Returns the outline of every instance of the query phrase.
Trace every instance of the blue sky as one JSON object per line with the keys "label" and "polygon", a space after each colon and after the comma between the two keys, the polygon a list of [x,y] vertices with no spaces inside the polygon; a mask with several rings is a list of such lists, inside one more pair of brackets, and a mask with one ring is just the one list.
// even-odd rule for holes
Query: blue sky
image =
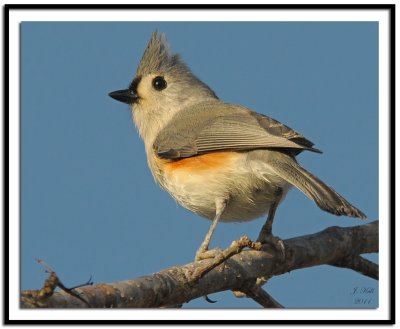
{"label": "blue sky", "polygon": [[[197,76],[211,87],[223,101],[244,105],[280,121],[304,135],[323,151],[322,155],[304,152],[297,158],[301,164],[333,187],[368,216],[368,221],[378,219],[378,23],[369,22],[293,23],[288,22],[220,23],[163,23],[153,22],[131,23],[24,22],[21,29],[21,289],[36,289],[42,286],[46,275],[34,259],[42,258],[56,270],[66,286],[80,284],[93,274],[95,283],[119,281],[153,273],[172,266],[191,262],[209,226],[210,222],[186,211],[156,185],[147,166],[143,144],[132,122],[128,106],[111,99],[107,92],[128,87],[150,36],[155,29],[166,33],[173,51],[179,52]],[[271,279],[265,289],[284,306],[296,308],[350,308],[378,306],[377,282],[345,269],[322,266],[296,271]],[[284,239],[316,232],[333,225],[345,226],[360,225],[365,221],[326,214],[299,191],[293,189],[278,209],[274,225],[274,233]],[[264,222],[263,218],[246,223],[219,224],[211,245],[225,247],[243,234],[255,239]],[[201,298],[184,306],[191,308],[259,307],[252,300],[235,298],[229,291],[209,296],[218,304],[209,304]],[[368,304],[360,306],[351,294],[355,287],[373,287],[376,291]],[[369,260],[378,261],[377,255],[369,255]]]}

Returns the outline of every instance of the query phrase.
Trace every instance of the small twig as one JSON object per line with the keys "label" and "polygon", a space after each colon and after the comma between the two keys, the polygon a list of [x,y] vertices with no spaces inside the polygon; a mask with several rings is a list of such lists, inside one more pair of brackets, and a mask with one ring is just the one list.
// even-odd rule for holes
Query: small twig
{"label": "small twig", "polygon": [[43,266],[46,273],[50,273],[49,277],[46,280],[43,287],[39,290],[29,290],[23,293],[23,297],[25,300],[33,303],[39,305],[43,302],[48,298],[52,296],[56,288],[58,287],[67,293],[73,296],[81,301],[90,308],[90,304],[84,299],[80,295],[80,294],[74,291],[74,289],[89,285],[93,285],[92,276],[90,277],[88,281],[83,284],[78,285],[71,288],[67,288],[61,281],[55,271],[47,264],[41,259],[37,259],[37,262]]}
{"label": "small twig", "polygon": [[359,255],[354,255],[356,256],[348,257],[346,258],[334,263],[331,263],[331,265],[338,267],[344,268],[348,268],[360,273],[373,279],[378,280],[379,278],[379,267],[377,264],[370,261]]}
{"label": "small twig", "polygon": [[58,287],[67,292],[78,288],[90,285],[93,285],[92,276],[90,276],[90,277],[85,283],[81,284],[75,286],[70,288],[66,288],[62,283],[63,282],[59,281]]}
{"label": "small twig", "polygon": [[75,297],[84,303],[90,308],[91,308],[91,305],[83,298],[82,298],[80,293],[75,291],[74,290],[74,289],[85,286],[89,285],[93,285],[93,282],[91,281],[92,277],[92,275],[87,282],[83,284],[81,284],[71,288],[68,288],[63,285],[61,281],[58,282],[58,287],[69,294]]}
{"label": "small twig", "polygon": [[55,271],[46,263],[41,259],[36,259],[36,261],[44,267],[46,273],[55,273]]}
{"label": "small twig", "polygon": [[240,291],[244,293],[250,298],[265,308],[285,308],[271,296],[264,290],[263,291],[262,287],[255,283],[250,283],[243,285],[240,289]]}

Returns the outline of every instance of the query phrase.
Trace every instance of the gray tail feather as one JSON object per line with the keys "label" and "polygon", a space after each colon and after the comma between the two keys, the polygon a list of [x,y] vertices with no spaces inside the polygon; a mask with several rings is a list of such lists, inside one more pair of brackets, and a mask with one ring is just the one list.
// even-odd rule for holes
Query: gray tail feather
{"label": "gray tail feather", "polygon": [[330,187],[328,186],[318,178],[303,168],[294,160],[289,162],[285,161],[275,161],[273,165],[274,171],[280,176],[299,189],[311,199],[315,201],[318,206],[323,210],[336,215],[345,215],[350,217],[367,218],[367,216],[361,211],[352,205],[340,195]]}

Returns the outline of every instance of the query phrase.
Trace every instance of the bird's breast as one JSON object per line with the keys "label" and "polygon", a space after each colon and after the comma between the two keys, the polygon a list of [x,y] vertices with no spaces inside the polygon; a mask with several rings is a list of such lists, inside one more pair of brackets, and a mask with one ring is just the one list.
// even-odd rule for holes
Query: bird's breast
{"label": "bird's breast", "polygon": [[264,178],[261,171],[258,175],[254,173],[251,163],[247,163],[247,152],[234,152],[224,151],[222,152],[214,152],[188,158],[173,160],[162,159],[153,154],[148,163],[156,180],[179,203],[186,208],[204,217],[211,219],[215,216],[215,203],[217,199],[226,198],[229,202],[221,218],[222,221],[243,221],[258,218],[266,212],[276,197],[275,192],[276,186]]}

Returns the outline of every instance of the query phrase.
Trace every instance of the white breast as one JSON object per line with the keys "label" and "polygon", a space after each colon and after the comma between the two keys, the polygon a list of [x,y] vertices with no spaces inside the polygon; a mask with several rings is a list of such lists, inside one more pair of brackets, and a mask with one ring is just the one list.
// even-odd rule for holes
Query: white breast
{"label": "white breast", "polygon": [[215,200],[223,198],[229,199],[228,204],[222,216],[220,221],[243,221],[255,219],[265,214],[276,199],[277,188],[281,187],[285,195],[291,185],[273,174],[267,164],[257,161],[248,161],[247,153],[231,152],[218,152],[176,161],[163,160],[155,157],[154,152],[149,159],[149,165],[157,182],[167,191],[184,207],[208,219],[213,219],[215,215]]}

